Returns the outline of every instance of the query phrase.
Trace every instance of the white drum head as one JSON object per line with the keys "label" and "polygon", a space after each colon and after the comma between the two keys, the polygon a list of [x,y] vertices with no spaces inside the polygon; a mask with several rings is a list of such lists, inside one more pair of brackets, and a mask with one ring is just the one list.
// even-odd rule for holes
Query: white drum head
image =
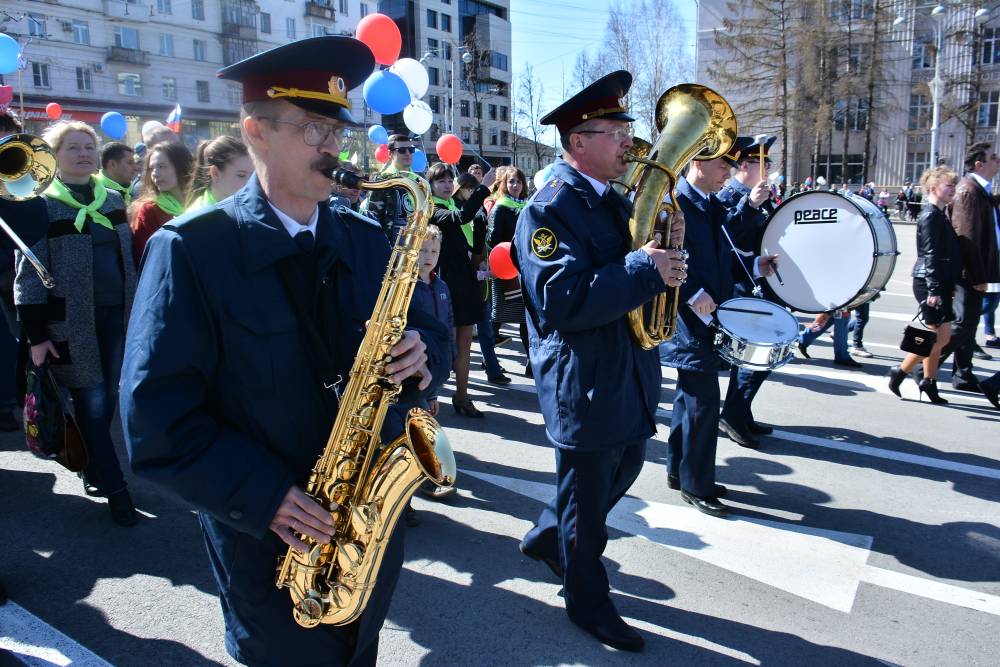
{"label": "white drum head", "polygon": [[794,197],[781,204],[767,223],[761,242],[761,255],[779,254],[778,271],[784,284],[780,285],[775,274],[765,280],[778,298],[795,310],[810,313],[826,312],[847,305],[867,285],[874,266],[875,240],[869,220],[858,205],[846,197],[831,192],[807,192]]}
{"label": "white drum head", "polygon": [[780,345],[789,343],[798,336],[799,328],[797,319],[781,306],[758,298],[741,297],[728,300],[721,304],[717,311],[717,317],[722,328],[732,335],[748,343],[763,344],[769,345],[774,344]]}

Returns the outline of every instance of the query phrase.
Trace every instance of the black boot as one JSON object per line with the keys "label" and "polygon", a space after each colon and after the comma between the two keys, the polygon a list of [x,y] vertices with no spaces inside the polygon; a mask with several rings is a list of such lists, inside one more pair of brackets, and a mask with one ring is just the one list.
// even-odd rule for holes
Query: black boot
{"label": "black boot", "polygon": [[900,387],[903,381],[907,378],[909,374],[905,372],[898,366],[891,367],[888,374],[889,378],[889,388],[892,393],[901,398]]}
{"label": "black boot", "polygon": [[924,377],[919,383],[919,397],[922,401],[922,395],[926,393],[931,403],[936,404],[948,404],[948,401],[939,395],[936,378],[928,378]]}

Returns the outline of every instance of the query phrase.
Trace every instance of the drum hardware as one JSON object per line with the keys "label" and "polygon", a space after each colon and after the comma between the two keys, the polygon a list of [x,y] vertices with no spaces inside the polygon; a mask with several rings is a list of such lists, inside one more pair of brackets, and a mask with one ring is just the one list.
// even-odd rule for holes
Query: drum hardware
{"label": "drum hardware", "polygon": [[789,362],[794,356],[794,346],[798,340],[799,328],[797,319],[785,308],[764,300],[750,297],[738,297],[726,301],[717,308],[711,326],[715,329],[714,346],[724,360],[738,367],[761,371],[775,370]]}
{"label": "drum hardware", "polygon": [[[752,290],[752,293],[755,297],[762,298],[763,292],[761,287],[747,268],[742,259],[739,259],[738,263],[742,266],[750,281],[754,286]],[[725,236],[733,252],[740,258],[747,254],[739,250],[735,245],[725,225],[721,225],[721,229]]]}

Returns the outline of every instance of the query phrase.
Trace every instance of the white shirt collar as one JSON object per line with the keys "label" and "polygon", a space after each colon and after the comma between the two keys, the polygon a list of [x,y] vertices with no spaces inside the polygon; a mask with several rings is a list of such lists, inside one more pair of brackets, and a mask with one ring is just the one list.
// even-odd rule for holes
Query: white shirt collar
{"label": "white shirt collar", "polygon": [[973,171],[968,173],[972,178],[976,180],[979,185],[984,188],[987,192],[991,192],[991,183]]}
{"label": "white shirt collar", "polygon": [[314,238],[316,237],[316,231],[319,213],[319,207],[318,203],[308,222],[304,225],[298,222],[276,207],[272,202],[268,201],[272,209],[279,219],[289,235],[293,238],[300,232],[304,230],[308,230],[312,233]]}
{"label": "white shirt collar", "polygon": [[704,199],[709,199],[709,195],[705,193],[695,186],[688,179],[687,183],[691,188],[693,190]]}
{"label": "white shirt collar", "polygon": [[610,184],[602,182],[586,174],[581,171],[577,170],[593,187],[599,197],[603,197]]}

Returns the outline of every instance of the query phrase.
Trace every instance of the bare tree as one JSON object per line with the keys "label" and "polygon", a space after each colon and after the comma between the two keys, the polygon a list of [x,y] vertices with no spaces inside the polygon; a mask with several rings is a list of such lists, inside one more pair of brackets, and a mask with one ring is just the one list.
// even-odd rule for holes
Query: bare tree
{"label": "bare tree", "polygon": [[637,5],[633,5],[630,21],[634,28],[638,43],[644,45],[637,57],[638,70],[632,96],[633,107],[651,140],[656,133],[656,104],[663,93],[672,86],[690,78],[693,67],[685,48],[686,40],[683,33],[683,22],[673,3],[668,0],[644,0]]}
{"label": "bare tree", "polygon": [[540,107],[543,94],[543,83],[534,77],[533,67],[526,62],[518,86],[517,116],[524,120],[524,125],[530,133],[536,158],[536,164],[540,166],[543,162],[540,140],[542,133],[538,121],[542,115]]}

